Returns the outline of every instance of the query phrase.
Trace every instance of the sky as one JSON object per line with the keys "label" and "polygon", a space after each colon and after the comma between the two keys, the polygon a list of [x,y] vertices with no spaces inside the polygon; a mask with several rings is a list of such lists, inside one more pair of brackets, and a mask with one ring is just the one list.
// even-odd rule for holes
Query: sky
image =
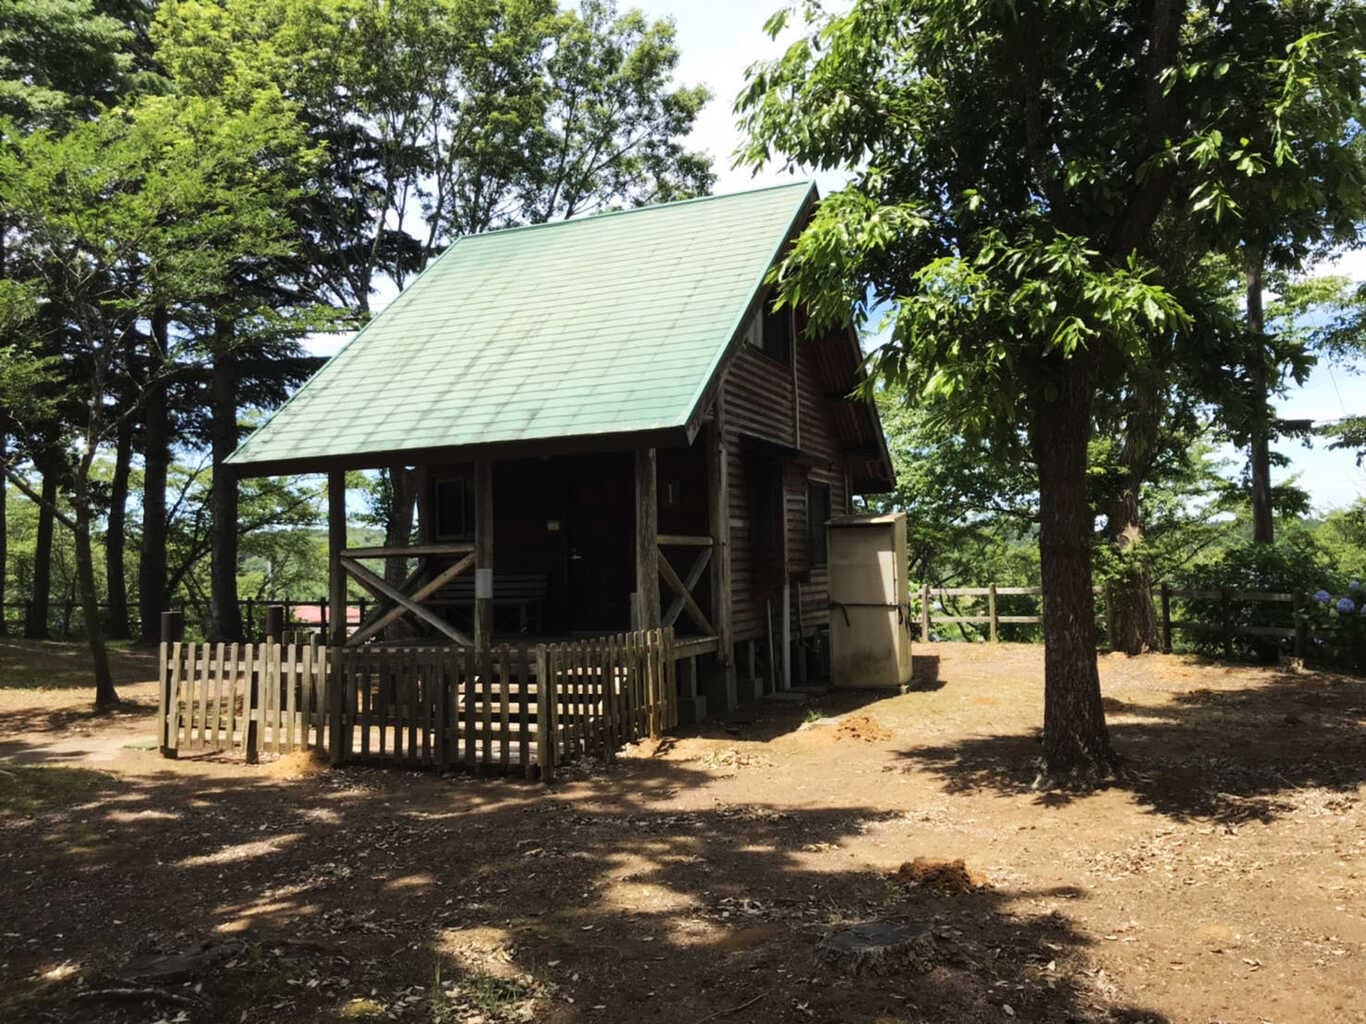
{"label": "sky", "polygon": [[[717,177],[715,192],[725,193],[810,177],[770,167],[759,172],[730,166],[740,138],[731,106],[743,86],[745,69],[756,60],[780,54],[784,40],[772,41],[762,29],[765,22],[784,0],[622,0],[621,7],[640,7],[649,17],[674,19],[681,57],[676,78],[685,85],[707,84],[714,97],[700,115],[690,138],[691,147],[711,153]],[[1293,462],[1288,468],[1272,471],[1276,483],[1292,475],[1310,493],[1316,512],[1343,506],[1366,495],[1366,469],[1357,467],[1352,452],[1331,452],[1320,441],[1307,449],[1297,441],[1278,446]],[[1284,418],[1336,419],[1352,411],[1366,411],[1366,379],[1340,368],[1317,367],[1304,386],[1295,387],[1277,406]],[[1357,252],[1324,270],[1366,280],[1366,252]],[[818,175],[814,177],[823,194],[842,184],[839,175]],[[318,344],[317,349],[328,354],[338,346],[336,341]],[[1239,454],[1230,449],[1222,454],[1235,461]]]}

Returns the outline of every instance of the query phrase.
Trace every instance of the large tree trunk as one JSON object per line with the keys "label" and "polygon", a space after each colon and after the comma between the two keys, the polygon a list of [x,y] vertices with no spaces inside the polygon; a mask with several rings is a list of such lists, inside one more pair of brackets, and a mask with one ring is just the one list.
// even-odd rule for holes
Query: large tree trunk
{"label": "large tree trunk", "polygon": [[1270,438],[1271,428],[1265,408],[1269,400],[1266,351],[1264,339],[1263,284],[1263,270],[1264,258],[1260,249],[1249,246],[1245,254],[1247,322],[1254,346],[1248,369],[1253,416],[1250,434],[1250,461],[1251,495],[1254,543],[1274,544],[1274,526],[1270,472]]}
{"label": "large tree trunk", "polygon": [[131,635],[128,612],[127,589],[125,572],[126,510],[131,463],[133,423],[131,418],[124,418],[118,427],[116,441],[114,473],[111,480],[109,508],[105,544],[108,637],[112,639],[128,639]]}
{"label": "large tree trunk", "polygon": [[103,625],[99,611],[99,595],[95,578],[93,548],[91,537],[91,514],[88,476],[90,460],[88,456],[78,469],[74,483],[74,535],[77,581],[95,682],[95,705],[97,709],[105,709],[119,704],[119,697],[114,687],[108,658]]}
{"label": "large tree trunk", "polygon": [[1092,383],[1089,362],[1083,355],[1051,364],[1050,385],[1043,390],[1057,398],[1040,403],[1031,438],[1039,473],[1040,546],[1045,650],[1044,769],[1049,782],[1090,782],[1114,773],[1116,766],[1104,717],[1098,675],[1091,553],[1094,519],[1088,500],[1087,470],[1091,420]]}
{"label": "large tree trunk", "polygon": [[[392,465],[388,471],[391,494],[391,501],[386,526],[386,547],[403,547],[411,545],[416,495],[416,472],[401,465]],[[385,577],[387,582],[395,586],[401,585],[407,577],[406,559],[390,558],[385,562]]]}
{"label": "large tree trunk", "polygon": [[218,641],[241,641],[243,632],[236,579],[238,556],[237,512],[238,486],[236,476],[224,462],[237,445],[237,395],[238,372],[236,353],[232,349],[232,325],[220,324],[216,329],[211,385],[212,488],[211,493],[211,614],[210,639]]}
{"label": "large tree trunk", "polygon": [[54,518],[53,507],[57,500],[59,470],[57,465],[51,464],[43,469],[38,513],[31,595],[24,631],[25,639],[49,639],[48,621],[50,598]]}
{"label": "large tree trunk", "polygon": [[157,644],[160,634],[160,612],[169,610],[167,588],[166,492],[170,459],[168,397],[165,383],[160,380],[168,347],[168,320],[165,310],[156,310],[152,318],[152,345],[148,371],[151,382],[144,396],[144,478],[142,500],[142,539],[138,575],[141,643]]}

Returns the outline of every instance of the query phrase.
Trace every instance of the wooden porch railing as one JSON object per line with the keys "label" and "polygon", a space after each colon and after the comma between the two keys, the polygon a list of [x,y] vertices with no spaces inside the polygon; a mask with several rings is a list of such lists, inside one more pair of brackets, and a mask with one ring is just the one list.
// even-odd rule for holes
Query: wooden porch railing
{"label": "wooden porch railing", "polygon": [[[401,547],[367,547],[342,549],[337,556],[340,568],[375,597],[380,604],[345,641],[348,646],[357,647],[373,637],[399,618],[411,614],[453,643],[468,647],[474,644],[470,637],[422,604],[459,576],[476,566],[477,560],[474,545],[466,543],[428,544]],[[401,586],[395,587],[360,562],[367,559],[386,559],[391,558],[419,558],[419,563]],[[451,565],[434,574],[430,574],[426,559],[440,556],[461,556]]]}
{"label": "wooden porch railing", "polygon": [[[673,597],[661,620],[663,627],[673,627],[685,610],[695,626],[705,635],[716,636],[716,629],[709,617],[703,612],[693,594],[712,560],[714,542],[710,536],[675,535],[660,534],[657,539],[659,551],[658,564],[659,573]],[[680,577],[665,553],[665,549],[678,547],[699,549],[685,575]]]}

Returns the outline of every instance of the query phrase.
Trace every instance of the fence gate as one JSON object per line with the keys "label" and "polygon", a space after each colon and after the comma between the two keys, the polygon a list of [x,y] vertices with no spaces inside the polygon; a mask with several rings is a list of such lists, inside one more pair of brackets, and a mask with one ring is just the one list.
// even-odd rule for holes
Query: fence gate
{"label": "fence gate", "polygon": [[161,643],[160,747],[169,757],[181,752],[242,752],[251,760],[260,752],[283,753],[301,749],[321,749],[325,744],[327,679],[331,651],[316,644],[269,641],[259,644]]}

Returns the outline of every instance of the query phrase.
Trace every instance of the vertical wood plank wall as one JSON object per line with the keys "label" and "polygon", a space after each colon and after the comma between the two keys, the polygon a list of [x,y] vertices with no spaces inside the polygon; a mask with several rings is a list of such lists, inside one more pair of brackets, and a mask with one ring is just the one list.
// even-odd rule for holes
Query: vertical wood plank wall
{"label": "vertical wood plank wall", "polygon": [[[742,437],[746,435],[788,447],[796,447],[797,435],[791,395],[793,368],[769,358],[751,348],[742,347],[727,368],[722,391],[726,412],[725,434],[728,453],[730,521],[732,547],[732,600],[735,642],[766,636],[765,606],[762,595],[756,593],[756,574],[751,543],[752,516],[748,460]],[[793,569],[804,574],[809,563],[806,484],[811,482],[829,485],[833,515],[847,510],[849,499],[846,468],[840,440],[832,423],[823,375],[819,371],[817,347],[832,343],[799,341],[795,347],[796,374],[801,441],[805,465],[785,477],[783,509],[790,543],[789,558]],[[806,631],[828,622],[828,575],[824,569],[813,569],[801,587],[800,624]],[[798,625],[794,600],[794,634]]]}

